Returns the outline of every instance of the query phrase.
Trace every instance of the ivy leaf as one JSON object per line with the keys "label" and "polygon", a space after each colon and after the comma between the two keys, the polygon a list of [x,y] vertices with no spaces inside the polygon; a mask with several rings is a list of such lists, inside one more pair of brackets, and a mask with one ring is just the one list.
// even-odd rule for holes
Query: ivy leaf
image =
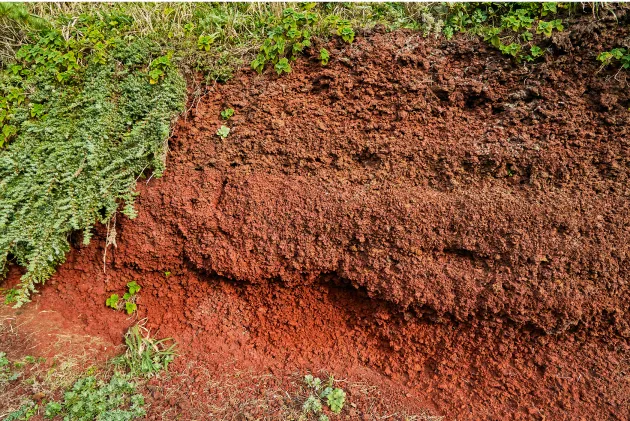
{"label": "ivy leaf", "polygon": [[134,313],[137,309],[137,305],[135,303],[131,302],[126,302],[125,304],[125,308],[127,312],[128,315],[130,315]]}
{"label": "ivy leaf", "polygon": [[328,64],[330,57],[330,55],[327,49],[323,48],[321,48],[320,51],[319,59],[320,59],[322,65],[324,66]]}
{"label": "ivy leaf", "polygon": [[291,67],[289,63],[287,58],[283,58],[278,61],[274,67],[278,75],[282,74],[283,72],[288,73],[292,72],[291,71]]}
{"label": "ivy leaf", "polygon": [[119,296],[116,294],[112,294],[106,301],[106,305],[111,308],[116,309],[118,308]]}
{"label": "ivy leaf", "polygon": [[136,281],[132,281],[127,284],[128,289],[130,294],[133,295],[140,291],[141,287],[138,285]]}

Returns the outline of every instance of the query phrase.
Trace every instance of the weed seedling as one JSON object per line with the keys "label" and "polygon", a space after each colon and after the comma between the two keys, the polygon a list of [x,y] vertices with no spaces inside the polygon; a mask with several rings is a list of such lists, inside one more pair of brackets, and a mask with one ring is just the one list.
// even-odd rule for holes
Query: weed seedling
{"label": "weed seedling", "polygon": [[224,139],[228,136],[230,132],[230,128],[227,127],[223,125],[217,130],[216,134],[222,138]]}
{"label": "weed seedling", "polygon": [[117,373],[112,376],[108,384],[91,376],[89,376],[78,380],[69,391],[64,393],[63,402],[52,401],[46,405],[44,415],[48,420],[62,414],[65,420],[74,421],[103,420],[116,420],[125,421],[143,417],[146,413],[144,407],[144,396],[136,393],[136,386],[128,376]]}
{"label": "weed seedling", "polygon": [[322,65],[324,66],[328,64],[330,57],[329,51],[324,48],[321,48],[319,58]]}
{"label": "weed seedling", "polygon": [[197,42],[198,49],[201,50],[210,51],[211,46],[215,40],[215,36],[209,35],[200,35]]}
{"label": "weed seedling", "polygon": [[228,120],[230,118],[234,115],[234,109],[230,108],[226,108],[226,109],[220,112],[221,116],[224,120]]}
{"label": "weed seedling", "polygon": [[136,298],[136,294],[140,291],[141,287],[134,281],[127,284],[128,290],[121,299],[118,294],[112,294],[106,301],[107,306],[116,310],[120,310],[125,309],[128,315],[133,314],[137,309]]}
{"label": "weed seedling", "polygon": [[[311,413],[316,415],[321,413],[325,403],[332,413],[339,414],[345,405],[346,394],[343,389],[334,387],[334,379],[331,375],[326,383],[323,383],[321,379],[308,374],[304,379],[305,384],[310,388],[311,393],[302,406],[302,410],[304,415]],[[322,421],[329,420],[325,414],[321,414],[318,418]]]}

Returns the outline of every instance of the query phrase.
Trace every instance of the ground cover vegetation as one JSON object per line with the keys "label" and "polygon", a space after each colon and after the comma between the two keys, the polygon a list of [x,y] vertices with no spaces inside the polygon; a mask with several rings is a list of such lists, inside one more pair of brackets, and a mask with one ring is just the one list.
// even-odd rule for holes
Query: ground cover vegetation
{"label": "ground cover vegetation", "polygon": [[86,369],[74,370],[72,366],[49,368],[44,359],[27,356],[19,360],[10,360],[4,352],[0,352],[0,391],[10,383],[18,381],[39,391],[23,400],[16,409],[5,415],[4,421],[23,421],[39,415],[47,419],[62,419],[70,421],[91,421],[95,420],[124,421],[141,418],[146,414],[144,396],[139,392],[147,379],[165,373],[175,356],[176,343],[170,338],[155,340],[141,322],[130,328],[125,336],[125,353],[112,359],[104,366],[91,366]]}

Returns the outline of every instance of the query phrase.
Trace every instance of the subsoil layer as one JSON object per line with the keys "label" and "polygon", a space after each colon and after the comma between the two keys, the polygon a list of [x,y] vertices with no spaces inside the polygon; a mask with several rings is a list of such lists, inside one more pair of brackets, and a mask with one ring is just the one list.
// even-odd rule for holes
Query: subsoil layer
{"label": "subsoil layer", "polygon": [[[476,41],[460,38],[447,42],[404,31],[365,34],[352,45],[330,43],[331,63],[324,68],[312,57],[296,61],[290,74],[280,77],[243,71],[228,83],[204,88],[174,131],[166,176],[139,183],[138,218],[132,222],[118,216],[116,246],[109,247],[105,274],[103,270],[104,227],[88,247],[77,248],[36,300],[38,307],[53,309],[80,323],[88,333],[103,336],[117,344],[132,320],[104,309],[105,299],[133,279],[142,285],[138,314],[158,336],[172,336],[179,340],[184,359],[218,371],[228,361],[236,367],[283,376],[288,373],[326,370],[347,379],[371,382],[387,391],[378,405],[412,413],[424,409],[452,420],[555,420],[630,420],[630,314],[629,309],[630,197],[630,93],[622,72],[599,70],[594,54],[628,35],[627,27],[607,30],[612,23],[602,20],[554,37],[546,61],[535,65],[517,64]],[[377,419],[377,409],[359,404],[342,414],[347,419]],[[232,128],[226,140],[215,134],[222,123]],[[235,116],[224,123],[219,112],[234,107]],[[182,419],[193,419],[188,404],[181,406]],[[181,400],[188,398],[196,383],[181,389]],[[155,398],[154,407],[174,404]]]}

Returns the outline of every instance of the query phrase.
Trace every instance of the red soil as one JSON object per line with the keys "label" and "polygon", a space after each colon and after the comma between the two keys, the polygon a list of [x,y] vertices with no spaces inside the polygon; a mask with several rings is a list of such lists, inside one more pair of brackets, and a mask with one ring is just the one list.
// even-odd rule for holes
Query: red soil
{"label": "red soil", "polygon": [[[555,57],[535,67],[515,64],[480,43],[462,39],[450,43],[423,38],[416,33],[372,34],[349,45],[329,45],[334,59],[327,68],[308,60],[297,61],[291,74],[281,78],[244,72],[228,83],[207,88],[175,130],[166,177],[139,185],[138,219],[117,221],[117,248],[108,250],[108,272],[102,271],[103,230],[88,247],[75,250],[36,301],[41,308],[54,309],[85,326],[85,331],[118,342],[131,320],[104,308],[105,299],[133,279],[142,285],[138,309],[157,336],[174,336],[184,352],[175,370],[188,371],[186,361],[196,362],[191,377],[230,366],[285,378],[289,373],[328,370],[338,376],[379,386],[385,392],[374,407],[358,391],[348,398],[357,405],[343,412],[346,419],[376,419],[378,414],[426,409],[454,420],[558,419],[630,419],[630,331],[628,258],[630,254],[630,169],[628,132],[630,95],[624,83],[598,70],[594,54],[629,34],[627,29],[605,32],[607,22],[598,22],[553,41]],[[178,408],[184,419],[194,419],[195,406],[208,392],[204,382],[184,382],[171,401],[158,394],[150,416],[156,418],[161,408]],[[230,105],[236,111],[227,140],[214,135],[221,122],[219,112]]]}

